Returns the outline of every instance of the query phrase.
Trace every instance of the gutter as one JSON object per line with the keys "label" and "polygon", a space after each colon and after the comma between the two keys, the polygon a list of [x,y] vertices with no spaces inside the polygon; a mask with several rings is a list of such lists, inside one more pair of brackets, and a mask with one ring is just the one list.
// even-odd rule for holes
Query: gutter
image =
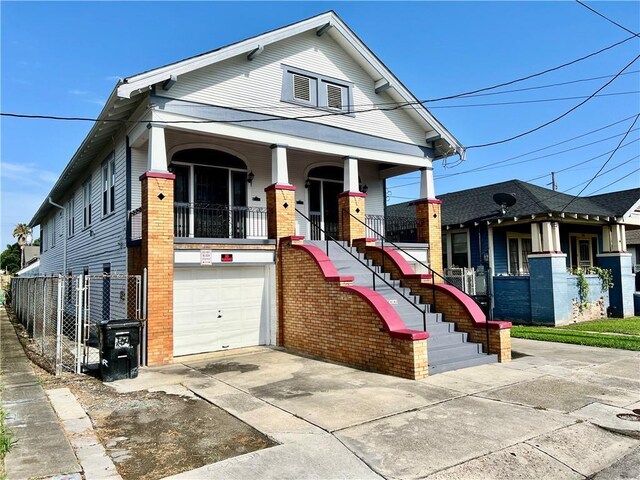
{"label": "gutter", "polygon": [[[48,203],[53,206],[60,209],[64,212],[63,233],[63,270],[62,274],[66,276],[67,268],[67,236],[66,232],[67,226],[67,219],[66,210],[63,206],[53,202],[51,197],[48,197]],[[54,234],[55,236],[55,231]]]}

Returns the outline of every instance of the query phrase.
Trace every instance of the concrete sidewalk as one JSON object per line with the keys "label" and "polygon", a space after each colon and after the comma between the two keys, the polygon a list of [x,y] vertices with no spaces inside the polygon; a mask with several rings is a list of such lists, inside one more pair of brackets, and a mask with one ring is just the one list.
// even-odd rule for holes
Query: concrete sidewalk
{"label": "concrete sidewalk", "polygon": [[311,478],[477,479],[548,478],[637,478],[640,461],[640,422],[620,420],[616,415],[640,408],[640,353],[514,339],[515,360],[511,363],[482,366],[436,375],[417,382],[357,370],[265,348],[243,353],[181,359],[183,363],[159,368],[142,369],[138,379],[112,383],[117,390],[172,389],[179,384],[281,443],[277,446],[179,474],[172,479]]}
{"label": "concrete sidewalk", "polygon": [[1,403],[7,414],[6,423],[11,432],[16,443],[4,459],[7,478],[13,480],[46,478],[65,474],[70,475],[76,474],[76,478],[80,478],[81,468],[50,403],[35,374],[4,308],[0,306],[0,367]]}

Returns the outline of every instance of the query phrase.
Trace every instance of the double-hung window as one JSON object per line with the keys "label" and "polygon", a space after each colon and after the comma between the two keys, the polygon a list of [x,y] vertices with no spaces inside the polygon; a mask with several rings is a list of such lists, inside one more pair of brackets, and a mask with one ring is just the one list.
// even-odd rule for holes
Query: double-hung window
{"label": "double-hung window", "polygon": [[72,196],[69,201],[67,205],[67,236],[72,237],[75,233],[75,196]]}
{"label": "double-hung window", "polygon": [[523,235],[517,236],[512,234],[507,236],[508,256],[509,273],[513,275],[518,275],[529,274],[528,256],[532,253],[532,244],[531,237],[527,235]]}
{"label": "double-hung window", "polygon": [[83,228],[86,228],[90,226],[92,222],[92,190],[91,177],[83,185]]}
{"label": "double-hung window", "polygon": [[327,110],[352,113],[352,96],[353,86],[350,82],[292,67],[283,66],[284,71],[282,95],[282,100],[284,101]]}
{"label": "double-hung window", "polygon": [[111,213],[115,210],[115,159],[112,157],[103,163],[102,170],[102,214],[105,216]]}

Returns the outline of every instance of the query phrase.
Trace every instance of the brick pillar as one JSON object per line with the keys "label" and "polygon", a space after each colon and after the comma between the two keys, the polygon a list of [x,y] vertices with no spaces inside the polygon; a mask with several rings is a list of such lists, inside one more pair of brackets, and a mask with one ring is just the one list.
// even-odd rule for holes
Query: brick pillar
{"label": "brick pillar", "polygon": [[141,249],[142,265],[147,268],[147,345],[148,365],[157,365],[171,363],[173,358],[173,318],[174,224],[174,183],[175,175],[169,173],[148,171],[141,176],[142,212],[142,236]]}
{"label": "brick pillar", "polygon": [[276,262],[276,297],[278,321],[278,326],[276,342],[280,346],[284,345],[284,301],[283,294],[284,288],[283,284],[282,257],[281,244],[280,239],[295,235],[295,222],[296,218],[295,207],[295,193],[296,187],[289,185],[276,183],[265,188],[267,205],[268,238],[276,240],[277,247]]}
{"label": "brick pillar", "polygon": [[339,239],[350,243],[355,239],[360,239],[366,237],[365,216],[365,204],[366,194],[361,192],[345,191],[338,195],[339,221]]}
{"label": "brick pillar", "polygon": [[295,235],[295,204],[295,193],[296,187],[290,185],[280,184],[274,184],[265,188],[267,204],[268,239],[277,239],[284,237]]}
{"label": "brick pillar", "polygon": [[418,234],[417,242],[425,242],[429,244],[429,262],[430,268],[440,275],[443,275],[443,264],[441,217],[441,200],[435,199],[422,199],[414,202],[410,205],[415,205]]}

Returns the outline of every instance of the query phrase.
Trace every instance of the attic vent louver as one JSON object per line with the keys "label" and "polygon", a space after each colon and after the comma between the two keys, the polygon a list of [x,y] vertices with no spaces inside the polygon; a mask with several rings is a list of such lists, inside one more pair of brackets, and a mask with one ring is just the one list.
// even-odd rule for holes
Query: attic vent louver
{"label": "attic vent louver", "polygon": [[343,109],[342,96],[342,88],[334,85],[328,84],[327,87],[327,106],[330,108],[342,110]]}
{"label": "attic vent louver", "polygon": [[309,101],[311,100],[310,91],[310,78],[301,75],[293,74],[293,87],[294,91],[293,94],[295,99],[300,100]]}

